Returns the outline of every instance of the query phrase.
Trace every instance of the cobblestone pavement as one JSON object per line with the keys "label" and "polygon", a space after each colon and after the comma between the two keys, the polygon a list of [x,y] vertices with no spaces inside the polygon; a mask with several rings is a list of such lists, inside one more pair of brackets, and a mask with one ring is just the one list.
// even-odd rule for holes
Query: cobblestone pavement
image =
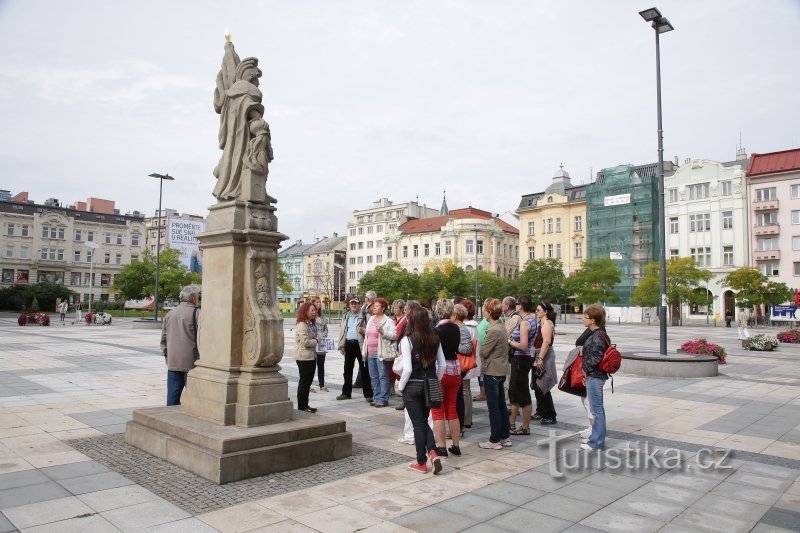
{"label": "cobblestone pavement", "polygon": [[[123,445],[120,434],[133,409],[164,404],[166,372],[158,350],[158,331],[132,330],[128,319],[115,320],[111,326],[60,325],[18,328],[12,315],[0,317],[0,533],[14,531],[474,531],[800,531],[800,346],[781,346],[777,352],[744,352],[734,329],[689,325],[668,330],[672,352],[684,341],[703,336],[726,347],[730,356],[719,377],[696,379],[656,379],[617,374],[614,395],[605,390],[609,435],[605,454],[582,453],[575,432],[586,425],[585,413],[578,399],[558,392],[554,396],[559,422],[554,431],[534,424],[531,437],[514,437],[513,447],[499,451],[478,449],[477,443],[488,437],[486,405],[476,401],[473,424],[462,439],[462,457],[448,457],[442,476],[424,476],[405,468],[414,448],[398,442],[403,426],[402,411],[369,408],[354,389],[353,401],[335,401],[341,385],[342,357],[331,353],[326,362],[328,392],[312,393],[311,403],[327,416],[343,418],[353,434],[356,454],[347,460],[219,487]],[[609,334],[624,351],[646,351],[659,346],[657,326],[610,325]],[[581,328],[577,321],[557,325],[555,348],[560,364]],[[286,322],[287,355],[281,365],[294,399],[298,371],[291,357],[292,323]],[[563,438],[556,448],[536,444]]]}

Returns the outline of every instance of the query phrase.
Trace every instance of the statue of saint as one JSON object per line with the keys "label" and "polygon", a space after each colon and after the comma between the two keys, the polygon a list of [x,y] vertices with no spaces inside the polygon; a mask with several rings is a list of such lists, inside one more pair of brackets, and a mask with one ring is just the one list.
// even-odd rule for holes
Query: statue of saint
{"label": "statue of saint", "polygon": [[268,172],[268,165],[273,159],[269,126],[263,118],[262,94],[258,86],[262,72],[258,67],[258,61],[255,57],[240,60],[226,34],[225,52],[220,72],[218,73],[214,95],[214,109],[220,115],[219,146],[224,151],[214,171],[217,183],[212,194],[220,201],[233,200],[250,200],[242,190],[242,174],[246,168],[265,182]]}

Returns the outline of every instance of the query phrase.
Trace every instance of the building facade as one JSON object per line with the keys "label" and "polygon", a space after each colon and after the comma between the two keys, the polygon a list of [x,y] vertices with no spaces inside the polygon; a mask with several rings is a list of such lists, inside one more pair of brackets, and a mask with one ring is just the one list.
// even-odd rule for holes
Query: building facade
{"label": "building facade", "polygon": [[726,164],[705,160],[688,160],[673,174],[665,178],[665,196],[667,228],[667,257],[692,257],[697,266],[712,273],[713,277],[701,291],[707,293],[707,305],[688,306],[681,310],[684,316],[711,316],[722,321],[729,311],[734,318],[737,314],[732,290],[721,282],[727,274],[738,268],[749,265],[749,238],[750,228],[744,167],[740,164]]}
{"label": "building facade", "polygon": [[800,288],[800,149],[795,149],[764,154],[752,154],[746,173],[747,186],[750,208],[751,231],[749,233],[751,263],[772,280],[782,282],[791,288]]}
{"label": "building facade", "polygon": [[301,240],[297,240],[294,244],[280,251],[278,255],[278,259],[279,265],[286,274],[287,279],[292,286],[292,292],[285,292],[279,287],[277,290],[277,296],[280,307],[284,310],[295,310],[302,299],[305,292],[305,277],[304,273],[305,269],[305,260],[304,253],[313,245],[309,244],[303,244]]}
{"label": "building facade", "polygon": [[[346,277],[347,293],[353,294],[357,293],[358,282],[363,275],[373,271],[375,267],[388,262],[384,245],[384,237],[410,219],[420,219],[439,215],[440,211],[420,205],[416,202],[409,202],[396,204],[386,198],[382,198],[372,203],[371,207],[366,209],[353,211],[353,217],[347,226],[346,248],[347,254]],[[447,205],[442,205],[445,210]]]}
{"label": "building facade", "polygon": [[586,253],[586,223],[586,185],[573,186],[569,174],[562,166],[553,177],[553,183],[543,192],[523,196],[518,209],[519,221],[520,248],[519,269],[524,269],[527,262],[532,259],[553,258],[561,259],[565,275],[573,274],[580,269]]}
{"label": "building facade", "polygon": [[304,299],[314,295],[319,296],[329,309],[334,302],[338,302],[337,308],[346,297],[345,286],[345,263],[347,238],[334,233],[332,237],[323,237],[309,247],[303,252],[304,270],[304,289],[302,297]]}
{"label": "building facade", "polygon": [[27,195],[18,195],[11,201],[0,201],[0,249],[2,253],[2,274],[0,286],[21,283],[51,282],[63,284],[80,295],[82,300],[114,300],[113,278],[126,265],[139,258],[144,247],[145,229],[143,216],[138,213],[123,216],[114,207],[114,201],[93,199],[66,207],[54,198],[41,205],[27,200]]}
{"label": "building facade", "polygon": [[448,260],[467,271],[482,270],[504,277],[516,277],[519,272],[519,230],[499,218],[484,210],[469,207],[450,211],[447,215],[411,220],[388,232],[384,239],[386,261],[396,261],[407,271],[419,274]]}

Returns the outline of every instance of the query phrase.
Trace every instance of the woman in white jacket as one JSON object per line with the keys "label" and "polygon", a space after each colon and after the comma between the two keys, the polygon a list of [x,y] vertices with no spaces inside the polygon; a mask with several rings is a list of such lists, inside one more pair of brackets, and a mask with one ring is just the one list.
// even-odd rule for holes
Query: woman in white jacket
{"label": "woman in white jacket", "polygon": [[397,335],[394,321],[384,314],[389,302],[382,298],[376,298],[371,308],[372,315],[367,323],[365,336],[364,349],[366,353],[369,375],[372,383],[373,393],[373,400],[371,404],[375,407],[384,407],[389,405],[389,378],[387,366],[384,361],[394,360],[397,355],[397,346],[395,342]]}

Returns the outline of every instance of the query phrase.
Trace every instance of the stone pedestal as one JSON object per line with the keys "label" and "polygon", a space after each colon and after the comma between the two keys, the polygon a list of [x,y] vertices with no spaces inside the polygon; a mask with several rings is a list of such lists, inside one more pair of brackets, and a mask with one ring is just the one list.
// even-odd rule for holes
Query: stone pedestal
{"label": "stone pedestal", "polygon": [[198,340],[200,359],[189,375],[181,406],[139,410],[127,427],[126,442],[218,483],[223,483],[345,457],[352,453],[352,436],[346,432],[344,422],[295,411],[288,395],[288,381],[279,371],[284,348],[283,321],[275,296],[278,246],[288,237],[278,233],[272,198],[265,195],[267,203],[236,201],[221,202],[211,207],[205,232],[197,236],[203,253],[204,270]]}

